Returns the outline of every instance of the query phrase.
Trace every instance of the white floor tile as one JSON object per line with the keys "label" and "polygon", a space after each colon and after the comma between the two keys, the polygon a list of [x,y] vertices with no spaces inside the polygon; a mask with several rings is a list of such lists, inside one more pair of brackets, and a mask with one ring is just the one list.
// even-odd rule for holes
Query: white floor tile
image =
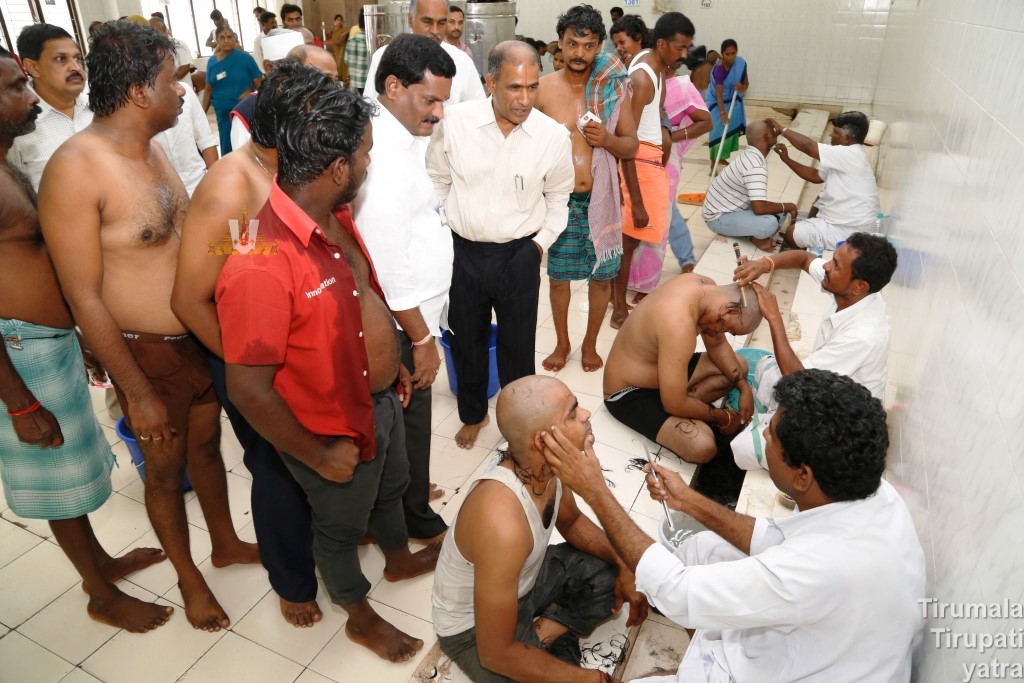
{"label": "white floor tile", "polygon": [[229,631],[179,679],[183,683],[220,683],[226,679],[242,681],[292,681],[303,671],[302,666]]}
{"label": "white floor tile", "polygon": [[0,567],[5,566],[15,559],[43,541],[43,539],[8,520],[0,518]]}
{"label": "white floor tile", "polygon": [[[464,484],[470,474],[477,468],[490,452],[490,448],[484,448],[477,446],[467,450],[458,447],[453,439],[435,435],[431,436],[431,460],[430,464],[431,476],[431,481],[448,488],[458,488]],[[492,417],[492,424],[496,421]]]}
{"label": "white floor tile", "polygon": [[[251,510],[251,496],[252,480],[227,472],[226,476],[231,517],[236,530],[252,521]],[[204,529],[208,529],[207,524],[197,497],[193,497],[186,502],[186,513],[189,523]]]}
{"label": "white floor tile", "polygon": [[0,621],[10,627],[16,627],[78,583],[80,579],[73,566],[56,544],[42,542],[0,569]]}
{"label": "white floor tile", "polygon": [[[368,649],[351,641],[342,628],[308,667],[314,671],[336,681],[407,681],[423,654],[404,663],[398,664],[382,659]],[[371,600],[372,606],[380,616],[404,632],[425,642],[422,652],[428,651],[436,640],[430,623]]]}
{"label": "white floor tile", "polygon": [[297,628],[287,623],[281,615],[279,597],[272,591],[266,594],[253,609],[232,627],[233,631],[255,643],[304,666],[308,666],[344,624],[347,618],[346,613],[338,606],[332,604],[322,581],[320,581],[317,601],[324,616],[322,620],[311,628]]}
{"label": "white floor tile", "polygon": [[[449,395],[442,394],[434,388],[431,394],[432,399],[431,412],[431,427],[432,431],[437,429],[440,424],[457,409],[457,400]],[[447,386],[446,379],[444,384]],[[435,384],[432,389],[437,385]]]}
{"label": "white floor tile", "polygon": [[98,679],[80,668],[75,668],[66,676],[60,680],[60,683],[101,683]]}
{"label": "white floor tile", "polygon": [[101,545],[112,555],[118,555],[127,548],[135,547],[135,542],[152,529],[144,504],[119,494],[113,494],[101,508],[89,515],[92,526]]}
{"label": "white floor tile", "polygon": [[386,580],[379,582],[369,595],[370,599],[398,610],[412,615],[429,623],[432,619],[431,595],[435,573],[432,572],[415,578],[396,582],[391,582]]}
{"label": "white floor tile", "polygon": [[142,680],[151,683],[174,682],[187,670],[224,635],[225,631],[209,633],[195,629],[189,624],[182,609],[176,608],[169,621],[154,631],[143,634],[132,634],[122,630],[80,665],[85,671],[107,683],[137,683]]}
{"label": "white floor tile", "polygon": [[335,683],[330,679],[307,668],[296,680],[294,683]]}
{"label": "white floor tile", "polygon": [[[488,411],[489,421],[481,430],[477,438],[475,446],[489,450],[503,441],[497,423],[495,410],[491,407]],[[462,428],[463,424],[459,417],[457,410],[451,412],[434,430],[432,434],[454,440],[458,431]]]}
{"label": "white floor tile", "polygon": [[8,509],[1,514],[0,517],[33,534],[42,539],[56,543],[52,539],[53,535],[47,521],[38,519],[33,519],[23,518],[15,514],[12,510]]}
{"label": "white floor tile", "polygon": [[12,632],[0,639],[0,673],[5,681],[24,683],[46,683],[60,680],[74,669],[73,665],[16,632]]}
{"label": "white floor tile", "polygon": [[[172,564],[168,561],[156,564],[133,574],[128,577],[129,581],[157,595],[165,595],[177,582],[177,576]],[[203,529],[190,525],[189,530],[191,555],[197,566],[210,557],[211,549],[211,544],[208,532]],[[136,545],[143,547],[162,547],[157,538],[155,532],[151,531],[136,541]]]}

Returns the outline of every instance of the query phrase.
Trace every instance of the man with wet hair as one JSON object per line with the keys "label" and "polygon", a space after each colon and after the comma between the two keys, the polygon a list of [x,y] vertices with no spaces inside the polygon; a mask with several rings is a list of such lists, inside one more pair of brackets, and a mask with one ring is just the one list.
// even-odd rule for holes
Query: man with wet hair
{"label": "man with wet hair", "polygon": [[146,507],[154,529],[176,571],[188,621],[197,629],[217,631],[231,624],[191,557],[182,486],[186,466],[207,522],[212,543],[213,566],[259,562],[257,546],[239,541],[229,512],[224,464],[220,451],[220,411],[203,351],[171,310],[170,303],[181,228],[189,198],[178,175],[152,137],[174,125],[181,112],[183,89],[175,78],[173,44],[151,28],[124,21],[104,23],[94,34],[88,60],[93,124],[64,143],[48,164],[40,186],[40,216],[43,233],[65,296],[88,344],[110,374],[129,428],[137,439],[146,463]]}
{"label": "man with wet hair", "polygon": [[780,407],[765,430],[769,474],[775,486],[795,500],[799,512],[785,518],[758,518],[741,514],[702,496],[666,467],[655,465],[658,481],[648,474],[647,483],[652,497],[692,517],[709,530],[686,538],[674,552],[649,538],[633,522],[609,490],[592,448],[580,449],[558,424],[544,438],[547,462],[561,481],[592,507],[620,557],[635,570],[637,586],[663,615],[684,627],[697,629],[675,674],[643,677],[633,683],[691,683],[695,681],[911,681],[912,655],[923,628],[922,606],[925,595],[925,559],[909,510],[896,489],[883,479],[889,441],[885,412],[880,401],[851,379],[825,370],[811,369],[783,377],[773,391]]}
{"label": "man with wet hair", "polygon": [[572,143],[575,184],[569,200],[569,221],[566,229],[549,249],[547,268],[557,347],[542,363],[545,370],[556,372],[567,364],[572,347],[567,328],[572,280],[587,280],[589,309],[586,331],[579,354],[584,371],[591,372],[602,368],[603,361],[596,349],[597,336],[606,314],[612,291],[612,282],[618,273],[622,250],[621,197],[618,180],[618,159],[632,159],[638,146],[625,66],[615,55],[599,52],[605,33],[600,13],[588,5],[577,5],[558,17],[556,28],[565,68],[541,78],[536,108],[566,127]]}
{"label": "man with wet hair", "polygon": [[[545,464],[542,434],[557,425],[575,449],[590,448],[594,442],[589,411],[580,406],[576,397],[559,379],[534,375],[515,380],[500,392],[496,410],[498,426],[509,446],[482,476],[470,485],[467,496],[443,544],[433,589],[433,621],[442,649],[473,682],[500,683],[525,680],[555,683],[610,681],[606,673],[580,668],[579,640],[629,601],[628,626],[639,625],[647,615],[647,604],[635,591],[634,578],[611,547],[606,536],[578,507],[574,498]],[[566,542],[551,545],[551,536],[556,527]]]}
{"label": "man with wet hair", "polygon": [[391,662],[405,662],[424,646],[422,640],[403,633],[376,613],[367,598],[371,585],[362,572],[357,548],[368,529],[385,556],[384,578],[393,582],[433,571],[439,549],[436,545],[411,554],[401,501],[409,479],[401,412],[411,389],[408,372],[401,364],[396,329],[348,206],[365,179],[373,140],[370,122],[374,106],[337,82],[305,66],[302,75],[283,96],[277,118],[278,171],[265,206],[256,216],[261,235],[278,249],[276,254],[230,256],[217,281],[216,299],[227,372],[227,392],[243,416],[274,448],[305,492],[313,513],[313,554],[332,600],[348,613],[345,630],[349,638]]}
{"label": "man with wet hair", "polygon": [[890,338],[890,325],[884,301],[879,293],[889,282],[897,267],[897,251],[884,237],[856,232],[826,261],[805,250],[791,250],[752,261],[743,258],[734,275],[737,284],[745,285],[776,268],[802,269],[833,297],[825,310],[810,355],[801,361],[791,346],[776,297],[762,288],[756,289],[759,305],[769,325],[774,353],[758,360],[754,375],[754,383],[757,409],[749,426],[732,440],[732,451],[738,465],[745,470],[767,466],[762,432],[776,408],[771,392],[779,378],[807,368],[818,368],[847,375],[869,390],[875,398],[883,399],[885,389]]}
{"label": "man with wet hair", "polygon": [[778,136],[786,139],[797,149],[818,162],[817,168],[802,164],[790,158],[787,147],[781,143],[776,145],[776,150],[783,162],[801,178],[809,182],[824,185],[807,218],[794,223],[786,230],[784,237],[790,246],[832,249],[855,232],[874,232],[879,208],[878,190],[874,174],[864,144],[869,128],[868,118],[861,112],[852,111],[843,113],[833,118],[830,144],[820,143],[802,134],[782,126],[772,119],[767,121]]}
{"label": "man with wet hair", "polygon": [[45,167],[56,149],[73,135],[87,127],[94,119],[86,96],[82,95],[86,85],[86,71],[81,51],[68,32],[58,26],[42,23],[24,27],[17,40],[17,48],[24,69],[31,79],[30,86],[39,97],[42,111],[32,132],[16,137],[7,156],[10,164],[29,177],[36,192]]}
{"label": "man with wet hair", "polygon": [[452,349],[458,382],[458,410],[463,425],[455,437],[458,447],[470,449],[489,420],[487,400],[489,346],[492,309],[497,317],[497,365],[501,385],[534,374],[540,263],[543,251],[552,245],[568,224],[568,196],[573,187],[574,175],[568,130],[534,108],[541,75],[540,54],[521,41],[504,41],[489,54],[487,82],[492,98],[463,104],[449,110],[444,121],[438,124],[427,153],[427,168],[453,234],[455,256],[448,321],[453,335]]}
{"label": "man with wet hair", "polygon": [[[686,462],[705,463],[717,455],[715,431],[728,435],[735,434],[750,420],[754,409],[752,389],[747,382],[747,365],[742,356],[734,352],[725,334],[744,335],[753,332],[762,319],[757,300],[749,287],[743,294],[736,285],[719,286],[710,278],[692,273],[679,276],[663,284],[638,304],[616,337],[609,355],[604,376],[605,405],[612,416],[650,440],[668,448]],[[711,406],[734,388],[739,390],[739,411]],[[695,351],[698,334],[703,341],[706,352]]]}
{"label": "man with wet hair", "polygon": [[394,39],[376,74],[379,110],[374,124],[375,138],[368,175],[353,203],[354,218],[361,229],[387,303],[400,327],[402,361],[412,374],[413,389],[409,404],[404,411],[405,441],[410,467],[410,484],[404,496],[405,517],[410,536],[417,539],[437,539],[448,527],[429,503],[432,496],[440,497],[444,492],[430,485],[430,470],[432,385],[441,365],[436,339],[440,334],[452,276],[453,250],[451,232],[440,216],[440,206],[423,160],[430,135],[442,118],[456,68],[452,58],[433,40],[416,34],[402,34]]}

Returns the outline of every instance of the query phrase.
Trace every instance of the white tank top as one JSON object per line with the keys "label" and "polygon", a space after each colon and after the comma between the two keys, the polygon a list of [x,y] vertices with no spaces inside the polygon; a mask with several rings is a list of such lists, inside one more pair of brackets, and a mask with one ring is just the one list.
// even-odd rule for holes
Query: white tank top
{"label": "white tank top", "polygon": [[646,142],[660,147],[662,143],[661,120],[660,112],[661,108],[661,98],[663,86],[663,80],[660,75],[656,75],[653,69],[647,64],[640,61],[642,57],[651,51],[643,50],[634,57],[627,72],[631,75],[638,70],[644,70],[651,79],[655,88],[653,100],[645,106],[637,123],[637,133],[639,142]]}
{"label": "white tank top", "polygon": [[[440,636],[454,636],[471,628],[475,625],[474,608],[474,566],[463,557],[455,541],[457,517],[445,537],[436,567],[432,593],[432,615],[435,631]],[[533,547],[525,562],[519,578],[518,597],[521,598],[533,588],[554,529],[562,491],[561,482],[556,479],[556,489],[554,501],[554,514],[548,528],[544,527],[541,517],[524,484],[518,479],[513,471],[496,463],[471,485],[470,494],[481,481],[492,480],[500,482],[516,494],[525,512],[533,537]]]}

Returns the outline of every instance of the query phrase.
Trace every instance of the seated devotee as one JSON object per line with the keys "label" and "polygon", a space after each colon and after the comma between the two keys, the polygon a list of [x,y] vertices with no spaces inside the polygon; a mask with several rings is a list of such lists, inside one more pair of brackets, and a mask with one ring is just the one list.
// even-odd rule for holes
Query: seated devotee
{"label": "seated devotee", "polygon": [[[604,673],[580,668],[579,636],[588,634],[627,601],[631,604],[628,625],[640,624],[647,615],[647,605],[635,591],[632,573],[625,569],[604,533],[577,507],[574,497],[545,466],[541,433],[556,424],[576,451],[594,443],[589,414],[560,380],[534,375],[516,380],[503,388],[497,401],[497,425],[509,444],[497,461],[474,482],[443,544],[433,586],[433,620],[441,648],[473,682],[484,683],[526,681],[559,683],[612,680]],[[556,529],[568,542],[550,546],[551,534]]]}
{"label": "seated devotee", "polygon": [[[714,430],[733,435],[750,419],[754,408],[752,391],[746,379],[747,362],[733,351],[724,333],[742,335],[751,333],[762,320],[755,296],[748,287],[744,293],[734,285],[717,286],[710,278],[692,273],[681,275],[662,285],[637,305],[616,337],[609,354],[603,381],[605,405],[612,416],[649,439],[669,448],[686,462],[701,463],[712,459],[716,453]],[[725,396],[734,386],[740,393],[739,411],[713,407],[709,403]],[[703,339],[706,352],[696,352],[697,335]]]}
{"label": "seated devotee", "polygon": [[777,136],[786,139],[798,150],[819,162],[817,168],[799,163],[789,157],[788,150],[784,144],[776,144],[776,150],[782,160],[801,178],[809,182],[824,185],[807,218],[790,225],[784,234],[787,244],[798,247],[814,247],[831,249],[855,232],[874,232],[879,208],[878,190],[874,174],[863,143],[868,133],[869,121],[862,112],[844,112],[833,119],[830,144],[820,143],[781,125],[772,119],[767,121]]}
{"label": "seated devotee", "polygon": [[7,507],[18,517],[47,520],[56,541],[80,575],[88,595],[86,610],[94,620],[133,632],[145,632],[165,624],[174,608],[141,601],[123,592],[114,582],[131,573],[167,558],[159,548],[137,548],[116,559],[108,555],[97,539],[87,515],[99,509],[112,493],[111,472],[116,460],[95,416],[86,377],[82,374],[82,353],[50,259],[41,237],[39,221],[29,177],[8,164],[7,155],[15,138],[33,131],[40,111],[38,96],[27,86],[26,76],[8,51],[0,49],[0,215],[0,312],[0,400],[7,412],[0,420],[0,476]]}
{"label": "seated devotee", "polygon": [[773,484],[796,501],[799,512],[786,518],[754,518],[731,510],[700,495],[671,470],[655,464],[659,480],[647,479],[652,497],[691,516],[710,530],[690,536],[675,552],[651,540],[635,524],[611,494],[592,448],[580,449],[556,427],[545,438],[545,456],[557,476],[592,507],[623,559],[636,570],[637,585],[666,617],[683,626],[697,629],[675,674],[636,679],[636,683],[680,683],[732,681],[796,681],[905,683],[910,680],[913,645],[923,628],[921,602],[925,594],[925,559],[910,513],[895,488],[883,479],[888,441],[886,418],[881,402],[850,378],[813,368],[781,379],[774,391],[780,408],[766,429],[769,471]]}
{"label": "seated devotee", "polygon": [[897,252],[885,238],[856,232],[826,261],[806,251],[793,250],[751,261],[744,260],[734,275],[738,284],[744,285],[777,268],[800,268],[821,284],[823,290],[832,294],[832,299],[824,312],[811,354],[802,360],[796,356],[787,336],[786,326],[774,295],[761,288],[756,289],[760,308],[770,327],[774,354],[760,359],[755,370],[755,413],[749,426],[732,440],[732,450],[737,463],[743,470],[767,466],[762,432],[777,408],[771,393],[779,378],[807,368],[825,369],[848,376],[866,388],[875,398],[883,399],[889,350],[890,326],[885,304],[879,292],[890,281],[897,264]]}
{"label": "seated devotee", "polygon": [[783,224],[786,213],[795,221],[797,209],[796,203],[784,203],[768,201],[768,173],[766,157],[777,140],[774,129],[766,120],[754,120],[746,127],[748,145],[742,154],[714,178],[706,194],[701,215],[711,231],[730,238],[747,237],[759,248],[770,253],[775,250],[773,237]]}

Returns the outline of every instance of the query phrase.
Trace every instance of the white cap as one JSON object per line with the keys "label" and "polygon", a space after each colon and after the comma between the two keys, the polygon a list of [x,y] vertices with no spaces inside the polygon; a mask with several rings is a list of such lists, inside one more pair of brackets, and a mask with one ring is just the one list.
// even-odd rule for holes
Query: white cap
{"label": "white cap", "polygon": [[285,30],[281,32],[266,36],[262,39],[261,44],[264,60],[275,62],[285,59],[292,48],[304,44],[303,36],[299,33],[293,30]]}

